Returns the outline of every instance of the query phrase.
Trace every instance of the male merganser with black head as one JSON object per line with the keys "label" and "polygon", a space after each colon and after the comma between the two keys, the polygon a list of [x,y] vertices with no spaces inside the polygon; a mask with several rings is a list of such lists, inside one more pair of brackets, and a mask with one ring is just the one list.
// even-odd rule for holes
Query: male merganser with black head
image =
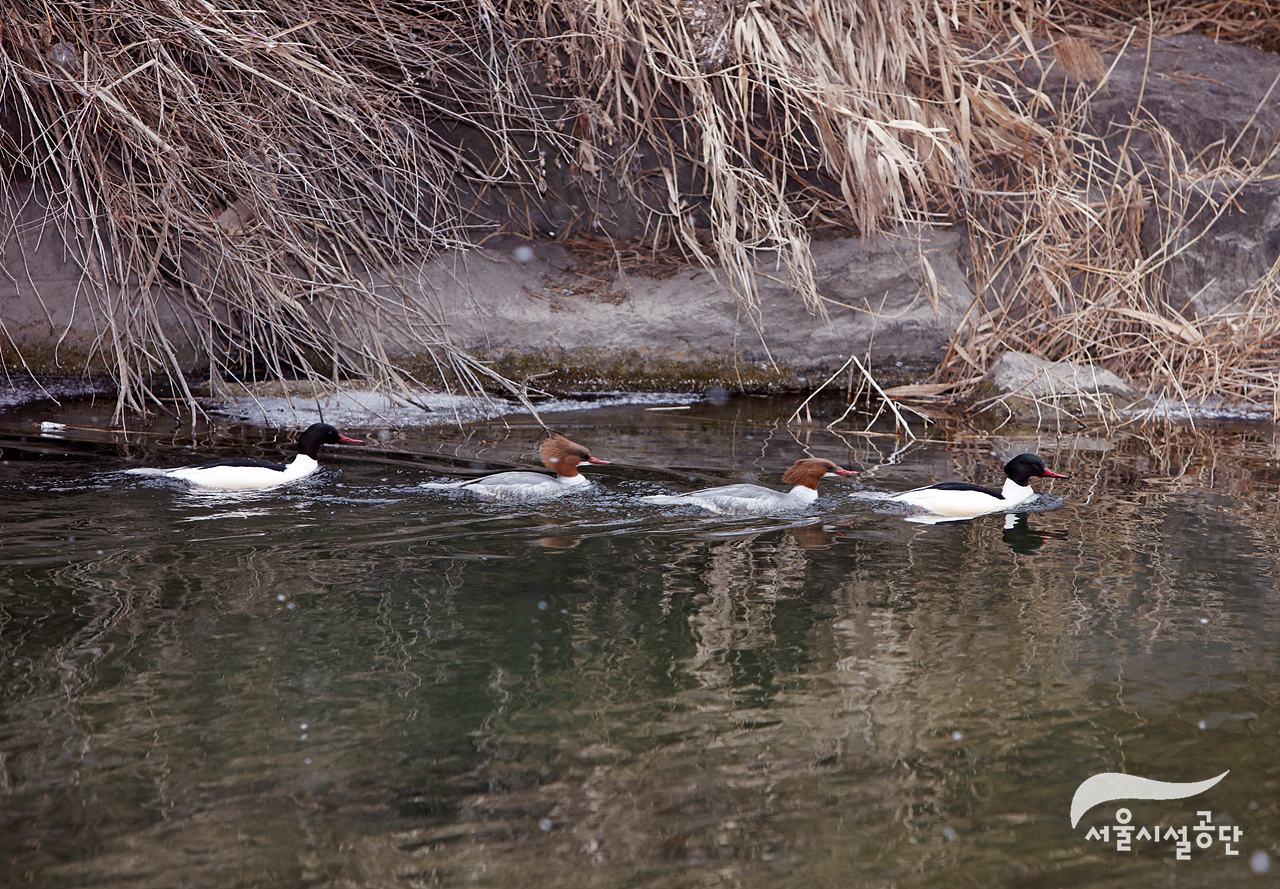
{"label": "male merganser with black head", "polygon": [[841,468],[832,461],[818,458],[807,458],[796,461],[783,475],[782,482],[794,486],[789,492],[782,492],[752,484],[736,484],[676,495],[656,495],[639,498],[647,502],[665,505],[696,505],[718,514],[760,514],[799,509],[811,504],[816,500],[818,483],[822,478],[857,475],[854,471]]}
{"label": "male merganser with black head", "polygon": [[543,464],[557,474],[552,476],[530,471],[510,471],[459,482],[437,483],[422,483],[420,487],[436,489],[450,489],[463,491],[488,500],[534,500],[558,496],[591,485],[590,480],[578,472],[578,466],[588,464],[609,465],[609,461],[593,457],[586,448],[558,434],[553,434],[540,446],[540,455]]}
{"label": "male merganser with black head", "polygon": [[285,464],[249,458],[227,458],[187,467],[169,470],[142,468],[127,470],[128,473],[175,478],[196,487],[229,491],[265,490],[298,481],[314,473],[318,468],[317,455],[324,444],[352,443],[359,444],[363,442],[344,436],[332,425],[316,423],[306,429],[299,437],[297,442],[299,453],[290,463]]}
{"label": "male merganser with black head", "polygon": [[1007,512],[1035,498],[1037,493],[1028,485],[1030,477],[1043,477],[1069,479],[1070,477],[1050,470],[1041,458],[1033,454],[1025,453],[1010,460],[1004,468],[1007,479],[1000,491],[968,483],[950,482],[912,490],[891,496],[886,500],[913,505],[927,512],[929,516],[912,517],[913,520],[929,522],[972,518],[998,512]]}

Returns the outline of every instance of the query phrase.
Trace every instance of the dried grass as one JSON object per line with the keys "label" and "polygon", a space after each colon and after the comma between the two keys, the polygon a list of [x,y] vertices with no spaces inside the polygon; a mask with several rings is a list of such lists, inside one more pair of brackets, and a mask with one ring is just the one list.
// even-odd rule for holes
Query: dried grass
{"label": "dried grass", "polygon": [[[830,0],[792,4],[749,4],[742,0],[688,0],[676,6],[615,0],[546,2],[527,25],[539,35],[533,44],[554,85],[590,99],[575,132],[580,154],[611,165],[612,174],[642,202],[655,190],[666,199],[661,205],[650,201],[649,237],[722,274],[727,285],[754,309],[757,264],[771,260],[783,266],[798,294],[817,315],[825,312],[813,276],[808,229],[817,224],[851,225],[869,234],[888,221],[937,217],[938,190],[954,183],[965,156],[953,138],[954,112],[910,82],[936,63],[945,45],[934,6],[920,1],[854,4]],[[690,182],[678,178],[684,169],[693,170]],[[645,158],[657,155],[660,165],[646,165]]]}
{"label": "dried grass", "polygon": [[[1153,395],[1194,406],[1221,403],[1265,408],[1280,420],[1280,369],[1276,345],[1280,332],[1280,264],[1229,306],[1211,315],[1191,317],[1188,306],[1171,304],[1162,284],[1178,254],[1203,236],[1243,189],[1260,178],[1280,147],[1250,161],[1226,151],[1212,166],[1184,156],[1167,132],[1151,121],[1136,120],[1129,133],[1155,147],[1159,158],[1144,165],[1132,152],[1111,153],[1085,133],[1092,84],[1101,80],[1100,56],[1076,34],[1088,33],[1095,44],[1117,46],[1155,38],[1152,30],[1135,31],[1133,19],[1105,18],[1119,3],[1055,3],[1056,19],[1039,22],[1039,33],[1057,35],[1057,42],[1025,54],[1060,63],[1077,77],[1078,89],[1054,105],[1042,94],[1012,105],[1021,117],[1052,121],[1030,155],[998,172],[983,166],[990,191],[969,218],[973,251],[970,275],[981,298],[958,331],[938,378],[955,381],[983,372],[1003,351],[1020,350],[1053,359],[1088,360],[1135,380]],[[1268,8],[1265,22],[1258,19],[1258,4],[1202,4],[1199,10],[1165,4],[1148,24],[1169,33],[1205,29],[1211,8],[1240,12],[1235,31],[1222,20],[1212,30],[1249,42],[1262,42],[1280,26],[1280,9]],[[1164,232],[1156,245],[1139,243],[1144,222],[1150,215],[1160,222]],[[1243,39],[1249,14],[1254,14],[1255,40]],[[1079,24],[1101,18],[1111,29]],[[1203,196],[1192,210],[1191,193]]]}
{"label": "dried grass", "polygon": [[[120,409],[144,410],[158,373],[192,399],[183,369],[160,324],[164,299],[176,295],[195,318],[190,336],[212,355],[210,377],[357,375],[410,384],[381,347],[381,327],[394,319],[435,356],[442,376],[477,391],[494,384],[520,391],[448,342],[445,318],[369,282],[388,266],[467,241],[467,215],[486,187],[502,187],[530,208],[544,197],[550,167],[597,201],[616,182],[645,210],[644,236],[653,248],[673,248],[716,272],[756,320],[756,277],[763,262],[781,265],[801,300],[822,314],[808,242],[815,225],[851,225],[863,234],[904,222],[965,222],[970,233],[975,303],[935,383],[959,388],[1009,348],[1053,358],[1085,356],[1183,398],[1277,396],[1275,274],[1220,318],[1186,318],[1150,285],[1177,245],[1145,256],[1137,238],[1144,214],[1158,210],[1177,222],[1182,207],[1154,207],[1161,182],[1225,172],[1194,169],[1159,128],[1138,123],[1166,154],[1156,170],[1117,165],[1084,131],[1090,87],[1104,72],[1097,49],[1144,38],[1133,22],[1158,31],[1209,30],[1221,37],[1266,45],[1280,24],[1271,4],[1058,2],[1031,5],[905,0],[774,2],[684,0],[680,4],[587,0],[425,5],[264,2],[230,11],[195,0],[122,0],[108,8],[85,2],[29,4],[0,0],[0,97],[9,118],[1,170],[10,182],[28,175],[50,202],[47,215],[87,272],[87,291],[108,325],[98,345],[120,382]],[[1015,73],[1030,56],[1052,57],[1081,84],[1073,95],[1053,96],[1020,86]],[[478,129],[489,145],[478,155],[445,137],[455,123]],[[1246,180],[1257,171],[1235,165],[1228,173]]]}
{"label": "dried grass", "polygon": [[197,0],[132,0],[25,4],[6,0],[0,4],[0,99],[7,117],[0,164],[4,180],[5,241],[26,212],[62,240],[85,274],[82,290],[93,303],[103,331],[94,348],[119,381],[118,413],[156,406],[156,379],[167,380],[193,405],[187,369],[161,323],[173,299],[193,318],[188,335],[210,358],[209,377],[216,381],[320,375],[372,377],[403,386],[409,382],[382,351],[379,335],[386,318],[394,318],[434,355],[444,376],[474,390],[503,381],[448,342],[431,310],[371,283],[387,266],[465,242],[455,177],[490,175],[465,168],[455,149],[436,134],[440,121],[464,118],[502,147],[514,144],[513,119],[524,128],[541,120],[536,102],[506,66],[516,62],[488,8],[466,17],[453,9],[270,0],[245,8],[223,8]]}
{"label": "dried grass", "polygon": [[1137,26],[1140,30],[1164,36],[1186,33],[1202,33],[1220,42],[1252,46],[1274,53],[1280,53],[1280,11],[1272,0],[1058,0],[1047,5],[1046,16],[1053,19],[1056,30],[1095,41],[1100,45],[1118,44]]}

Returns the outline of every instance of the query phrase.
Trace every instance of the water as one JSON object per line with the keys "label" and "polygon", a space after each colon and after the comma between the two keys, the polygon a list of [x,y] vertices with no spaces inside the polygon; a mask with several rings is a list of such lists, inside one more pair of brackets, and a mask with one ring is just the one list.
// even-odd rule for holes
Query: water
{"label": "water", "polygon": [[[1278,885],[1280,861],[1277,489],[1280,448],[1271,426],[993,440],[942,425],[929,443],[784,425],[795,403],[748,399],[669,412],[624,406],[556,416],[558,428],[616,465],[587,470],[599,483],[591,493],[536,505],[496,506],[418,489],[417,482],[530,461],[538,431],[526,424],[457,430],[346,430],[376,444],[324,455],[324,471],[292,489],[231,497],[197,495],[117,469],[196,461],[180,431],[94,432],[91,408],[9,415],[0,475],[0,689],[0,885],[47,887],[703,887]],[[911,524],[850,496],[858,484],[829,478],[814,508],[794,516],[727,519],[637,503],[636,495],[744,479],[772,485],[794,458],[812,453],[864,471],[858,483],[888,490],[955,477],[992,481],[996,449],[1037,451],[1074,480],[1039,486],[1066,503],[1005,528],[1003,516],[931,526]],[[1189,800],[1104,803],[1070,827],[1071,794],[1089,776],[1109,770],[1186,783],[1231,771],[1217,788]],[[1134,841],[1130,852],[1085,837],[1124,807],[1136,826],[1195,827],[1203,810],[1242,839],[1177,856],[1174,841]],[[252,431],[201,440],[200,458],[226,438],[248,453]],[[67,421],[66,438],[39,437],[34,419]]]}

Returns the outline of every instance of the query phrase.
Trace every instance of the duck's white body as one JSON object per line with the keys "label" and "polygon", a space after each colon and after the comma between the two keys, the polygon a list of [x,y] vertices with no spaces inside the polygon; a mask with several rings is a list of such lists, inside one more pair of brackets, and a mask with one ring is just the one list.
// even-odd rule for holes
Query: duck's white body
{"label": "duck's white body", "polygon": [[1037,497],[1035,490],[1028,485],[1020,485],[1010,479],[1005,482],[997,497],[995,491],[987,489],[950,489],[937,486],[932,486],[901,493],[890,498],[894,501],[918,506],[934,515],[947,517],[968,518],[1004,511]]}
{"label": "duck's white body", "polygon": [[428,488],[461,490],[486,500],[535,500],[559,496],[591,485],[591,481],[581,473],[570,477],[552,476],[530,471],[510,471],[467,481],[439,483],[422,483],[420,487]]}
{"label": "duck's white body", "polygon": [[609,465],[607,461],[593,457],[586,448],[557,434],[544,441],[540,448],[542,463],[557,473],[553,476],[529,471],[510,471],[474,479],[455,482],[429,482],[419,484],[424,488],[458,490],[487,500],[498,501],[539,500],[558,496],[591,486],[590,480],[578,472],[578,466],[589,464]]}
{"label": "duck's white body", "polygon": [[313,474],[320,466],[315,458],[323,444],[347,443],[361,443],[339,433],[335,428],[326,424],[317,423],[308,428],[298,439],[299,453],[293,460],[286,464],[246,458],[232,458],[212,461],[198,465],[167,470],[150,468],[127,469],[126,473],[173,478],[199,488],[227,491],[265,490],[296,482]]}
{"label": "duck's white body", "polygon": [[736,514],[769,513],[803,508],[813,503],[817,497],[817,490],[801,485],[795,485],[790,491],[784,492],[745,483],[712,488],[680,495],[653,495],[640,498],[646,502],[665,505],[696,505],[716,514]]}
{"label": "duck's white body", "polygon": [[1004,466],[1007,479],[999,491],[967,483],[952,482],[920,488],[890,496],[886,500],[912,505],[928,514],[912,516],[908,520],[929,523],[973,518],[994,513],[1011,511],[1035,498],[1038,494],[1027,483],[1031,477],[1070,478],[1046,467],[1042,459],[1032,454],[1021,454]]}
{"label": "duck's white body", "polygon": [[226,462],[167,470],[142,468],[127,470],[131,474],[162,476],[182,481],[197,487],[231,491],[264,490],[298,481],[314,473],[320,467],[317,461],[300,453],[289,464],[268,464],[258,461],[251,465],[238,465]]}
{"label": "duck's white body", "polygon": [[813,458],[807,458],[796,462],[783,476],[784,483],[794,483],[794,487],[785,492],[745,483],[718,487],[677,495],[653,495],[639,498],[646,502],[663,505],[697,506],[717,514],[762,514],[801,509],[813,503],[817,497],[817,485],[820,478],[854,475],[854,471],[843,469],[830,461]]}

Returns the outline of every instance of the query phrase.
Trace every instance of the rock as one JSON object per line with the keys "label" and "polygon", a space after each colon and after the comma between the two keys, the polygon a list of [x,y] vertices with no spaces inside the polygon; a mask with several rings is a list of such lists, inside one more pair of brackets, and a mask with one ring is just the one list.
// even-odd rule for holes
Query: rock
{"label": "rock", "polygon": [[[1280,155],[1268,154],[1280,138],[1279,56],[1250,47],[1217,43],[1207,36],[1187,34],[1152,41],[1149,58],[1144,45],[1132,45],[1116,63],[1089,115],[1094,131],[1108,134],[1107,142],[1116,152],[1128,132],[1130,150],[1137,151],[1148,170],[1169,169],[1168,149],[1156,145],[1143,131],[1126,131],[1129,121],[1149,118],[1168,130],[1183,155],[1212,170],[1220,155],[1247,163],[1262,163],[1263,175],[1280,174]],[[1280,252],[1280,182],[1269,178],[1245,182],[1205,174],[1201,177],[1153,175],[1156,205],[1168,211],[1147,214],[1142,229],[1142,247],[1149,258],[1170,260],[1157,266],[1165,304],[1185,317],[1203,317],[1222,310],[1268,275]]]}
{"label": "rock", "polygon": [[1165,147],[1156,145],[1140,130],[1127,130],[1133,122],[1151,119],[1167,130],[1184,156],[1192,159],[1206,152],[1205,165],[1213,166],[1219,154],[1256,163],[1266,160],[1265,173],[1280,173],[1280,157],[1267,155],[1280,136],[1280,96],[1271,89],[1280,73],[1280,56],[1247,46],[1214,42],[1212,38],[1195,33],[1153,39],[1149,48],[1143,41],[1132,42],[1121,56],[1104,55],[1104,63],[1112,70],[1090,107],[1091,128],[1103,135],[1115,153],[1126,142],[1129,150],[1138,152],[1147,164],[1162,168],[1169,163]]}
{"label": "rock", "polygon": [[1000,357],[970,400],[971,406],[982,412],[1002,411],[1018,420],[1071,420],[1110,414],[1147,403],[1145,397],[1112,372],[1090,365],[1063,360],[1052,362],[1022,352],[1008,352]]}
{"label": "rock", "polygon": [[[180,292],[167,292],[157,286],[127,305],[118,285],[110,284],[104,296],[76,260],[80,248],[77,239],[55,225],[58,201],[39,188],[21,180],[0,186],[0,364],[12,368],[30,368],[33,374],[105,373],[113,357],[109,332],[137,327],[142,316],[165,330],[174,353],[193,363],[197,354],[190,331],[193,321]],[[104,306],[114,307],[117,317],[109,318]]]}
{"label": "rock", "polygon": [[[550,383],[605,384],[614,372],[657,387],[676,385],[683,377],[697,388],[715,385],[746,389],[814,385],[839,370],[854,353],[880,369],[933,369],[961,316],[973,301],[957,257],[963,236],[943,229],[906,229],[864,240],[845,238],[814,242],[812,250],[818,283],[829,317],[814,316],[784,281],[785,271],[761,265],[759,314],[746,310],[713,273],[684,266],[657,271],[612,262],[586,269],[556,243],[494,238],[484,249],[438,258],[419,269],[404,270],[387,284],[434,308],[447,337],[467,351],[491,359],[499,370],[522,369],[525,376],[559,373]],[[422,350],[413,338],[383,339],[389,354],[400,358]]]}
{"label": "rock", "polygon": [[1142,245],[1148,257],[1168,259],[1158,266],[1164,304],[1188,319],[1202,318],[1224,310],[1269,275],[1280,253],[1280,180],[1268,179],[1245,182],[1220,178],[1195,181],[1179,180],[1166,190],[1161,203],[1179,208],[1177,215],[1149,214],[1142,227]]}
{"label": "rock", "polygon": [[[1121,55],[1103,55],[1101,68],[1108,72],[1088,105],[1087,129],[1100,139],[1118,166],[1138,170],[1150,206],[1142,222],[1141,245],[1159,283],[1158,296],[1169,309],[1192,319],[1219,312],[1266,277],[1280,253],[1280,181],[1259,178],[1248,182],[1193,171],[1214,169],[1222,156],[1241,164],[1261,164],[1261,175],[1280,175],[1280,154],[1272,152],[1280,137],[1280,56],[1247,46],[1220,43],[1200,34],[1184,34],[1131,43]],[[1076,86],[1060,66],[1048,64],[1056,57],[1047,47],[1023,70],[1022,79],[1065,105]],[[1148,121],[1167,130],[1176,150],[1153,136]],[[1181,158],[1189,159],[1184,171]]]}

